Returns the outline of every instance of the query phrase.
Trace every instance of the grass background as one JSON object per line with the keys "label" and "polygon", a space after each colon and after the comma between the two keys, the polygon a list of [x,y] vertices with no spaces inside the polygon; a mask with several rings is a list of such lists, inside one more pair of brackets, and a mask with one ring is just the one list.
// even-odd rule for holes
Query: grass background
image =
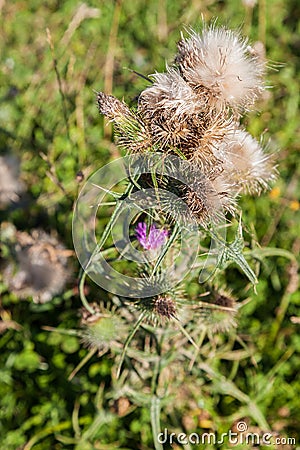
{"label": "grass background", "polygon": [[[241,202],[244,213],[243,218],[259,244],[299,254],[299,145],[300,139],[299,118],[299,1],[259,0],[253,10],[237,0],[220,1],[172,0],[92,1],[82,4],[70,0],[41,2],[31,1],[0,1],[0,152],[16,154],[21,160],[21,176],[27,188],[26,199],[17,207],[0,210],[0,218],[26,231],[39,227],[58,236],[72,250],[71,228],[72,210],[80,188],[75,176],[80,169],[86,176],[120,154],[111,132],[97,112],[94,90],[103,90],[131,103],[147,83],[128,69],[133,69],[145,75],[164,70],[166,61],[171,64],[183,26],[201,27],[202,17],[239,29],[253,41],[263,41],[271,67],[267,77],[272,89],[257,111],[243,119],[248,131],[267,142],[272,150],[278,152],[279,178],[272,191],[259,198],[244,197]],[[78,309],[80,305],[77,289],[78,266],[74,258],[74,276],[63,295],[55,297],[51,303],[40,305],[18,299],[1,283],[1,319],[9,318],[21,325],[21,329],[6,329],[0,337],[1,359],[0,378],[0,435],[1,449],[126,449],[153,449],[148,391],[150,375],[146,372],[144,380],[134,380],[129,390],[112,376],[113,353],[91,359],[70,383],[67,377],[88,352],[80,343],[78,338],[44,330],[44,326],[71,329],[78,328]],[[227,281],[237,298],[252,300],[243,306],[236,337],[212,336],[204,342],[201,365],[188,372],[181,361],[176,339],[170,358],[178,362],[175,375],[170,372],[168,377],[169,391],[162,405],[161,426],[180,432],[226,431],[235,420],[250,416],[249,425],[261,428],[266,425],[281,435],[299,438],[300,352],[299,324],[292,322],[290,318],[299,314],[300,295],[295,286],[297,265],[283,257],[273,256],[263,260],[256,295],[248,289],[235,271],[228,272]],[[89,295],[95,301],[107,300],[107,294],[91,284]],[[244,350],[238,343],[238,337],[246,343]],[[198,448],[218,448],[207,445]]]}

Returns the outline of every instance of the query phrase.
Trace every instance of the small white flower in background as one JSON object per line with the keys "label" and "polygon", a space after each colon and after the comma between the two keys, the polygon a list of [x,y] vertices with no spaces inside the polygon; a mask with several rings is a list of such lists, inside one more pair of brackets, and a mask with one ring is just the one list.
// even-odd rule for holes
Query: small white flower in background
{"label": "small white flower in background", "polygon": [[19,179],[20,164],[18,160],[15,156],[11,155],[4,155],[0,157],[0,208],[4,207],[19,200],[19,196],[25,189],[24,183]]}

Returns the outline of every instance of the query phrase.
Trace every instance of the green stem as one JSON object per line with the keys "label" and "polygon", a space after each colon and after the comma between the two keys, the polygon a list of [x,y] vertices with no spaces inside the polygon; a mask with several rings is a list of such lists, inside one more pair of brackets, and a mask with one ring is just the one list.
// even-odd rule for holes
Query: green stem
{"label": "green stem", "polygon": [[[123,205],[122,206],[122,201],[120,200],[115,209],[110,219],[105,228],[101,238],[99,242],[96,246],[92,253],[88,262],[85,268],[86,272],[88,268],[91,264],[95,255],[99,252],[106,241],[117,218]],[[127,187],[126,192],[125,190],[124,196],[127,197],[130,193],[134,187],[132,183],[130,183]]]}
{"label": "green stem", "polygon": [[[122,206],[122,202],[120,202],[116,207],[108,223],[105,228],[100,241],[96,246],[92,253],[88,262],[86,266],[82,271],[80,278],[79,285],[79,292],[80,298],[84,307],[92,314],[94,314],[94,310],[89,304],[87,299],[84,293],[84,286],[88,268],[91,264],[95,255],[99,252],[104,244],[108,237],[112,227],[119,214],[120,210]],[[129,195],[133,188],[133,184],[129,184],[124,194],[125,196]]]}
{"label": "green stem", "polygon": [[179,327],[181,331],[187,338],[190,343],[194,346],[197,351],[200,351],[200,349],[199,347],[190,335],[183,326],[180,322],[178,322],[179,326]]}
{"label": "green stem", "polygon": [[200,334],[199,340],[197,346],[199,348],[196,348],[192,359],[189,365],[189,371],[191,371],[196,360],[200,352],[201,347],[203,342],[206,335],[206,330],[204,327],[202,331]]}
{"label": "green stem", "polygon": [[86,273],[83,269],[82,271],[79,284],[79,293],[81,301],[86,310],[93,315],[95,313],[94,309],[90,306],[86,297],[84,293],[84,288],[86,276]]}
{"label": "green stem", "polygon": [[179,234],[179,228],[177,224],[174,227],[173,233],[172,234],[165,245],[156,262],[152,271],[151,276],[152,277],[154,276],[157,270],[164,258],[167,252],[173,243],[176,239]]}
{"label": "green stem", "polygon": [[119,378],[121,370],[121,368],[125,358],[126,352],[130,343],[145,317],[145,312],[143,312],[140,316],[131,332],[129,334],[124,344],[123,350],[122,352],[120,361],[118,365],[116,377]]}
{"label": "green stem", "polygon": [[70,420],[45,428],[41,431],[34,435],[26,444],[24,448],[24,450],[31,450],[34,445],[41,440],[52,434],[56,433],[60,431],[70,429],[72,425]]}
{"label": "green stem", "polygon": [[156,395],[153,395],[151,399],[151,406],[150,410],[151,418],[151,422],[152,432],[155,449],[156,450],[163,450],[163,446],[162,445],[158,440],[158,436],[160,432],[161,427],[160,426],[160,411],[161,407],[160,400]]}
{"label": "green stem", "polygon": [[285,293],[282,297],[275,320],[273,321],[269,336],[268,343],[269,346],[273,346],[278,334],[282,323],[286,314],[291,298],[291,294],[287,292],[285,292]]}
{"label": "green stem", "polygon": [[259,260],[266,257],[270,257],[277,256],[282,257],[288,259],[292,261],[295,261],[296,259],[295,255],[289,251],[284,249],[274,248],[263,248],[259,249],[255,249],[247,251],[245,255],[246,257],[250,256],[254,258]]}
{"label": "green stem", "polygon": [[73,378],[78,372],[89,360],[96,352],[98,348],[94,347],[88,353],[80,362],[76,367],[71,373],[68,378],[68,381],[71,381]]}

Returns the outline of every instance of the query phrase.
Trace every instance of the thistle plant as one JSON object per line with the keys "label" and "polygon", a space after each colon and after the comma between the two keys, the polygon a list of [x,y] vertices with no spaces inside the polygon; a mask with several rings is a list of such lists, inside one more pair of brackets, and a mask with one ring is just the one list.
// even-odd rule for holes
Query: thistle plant
{"label": "thistle plant", "polygon": [[[155,73],[149,77],[150,84],[139,94],[136,107],[130,109],[125,102],[103,92],[97,92],[98,111],[114,124],[116,142],[124,152],[126,187],[121,193],[113,189],[114,182],[104,186],[99,177],[92,180],[90,190],[83,193],[76,214],[84,210],[84,202],[93,198],[94,204],[114,206],[110,213],[111,217],[97,245],[82,244],[83,238],[77,246],[84,255],[81,259],[84,270],[81,281],[83,287],[86,274],[114,294],[113,301],[117,304],[114,314],[122,314],[123,309],[130,311],[130,320],[135,319],[120,356],[117,374],[119,375],[125,355],[136,332],[142,327],[163,333],[168,329],[179,329],[196,348],[198,326],[207,333],[226,332],[237,326],[238,302],[224,284],[224,278],[216,275],[224,270],[233,261],[254,286],[257,281],[256,274],[247,260],[244,250],[242,214],[238,202],[242,194],[258,195],[267,190],[276,177],[275,157],[247,132],[241,123],[243,116],[254,108],[266,88],[264,81],[266,64],[244,38],[237,32],[213,25],[204,27],[200,34],[192,30],[181,36],[173,64],[166,66],[166,73]],[[108,267],[107,258],[110,264],[126,260],[126,279],[116,279]],[[108,239],[117,223],[122,230],[128,228],[122,239],[115,239],[115,245],[111,245]],[[195,281],[200,284],[196,295],[189,296],[187,285]],[[81,297],[90,314],[97,314],[97,309],[89,305],[81,288]],[[235,235],[229,242],[225,234],[232,225]],[[112,201],[106,202],[94,193],[104,192]],[[123,211],[129,206],[129,212],[125,221]],[[195,249],[196,257],[188,257]],[[124,290],[117,291],[122,283]],[[182,258],[178,264],[178,253]]]}

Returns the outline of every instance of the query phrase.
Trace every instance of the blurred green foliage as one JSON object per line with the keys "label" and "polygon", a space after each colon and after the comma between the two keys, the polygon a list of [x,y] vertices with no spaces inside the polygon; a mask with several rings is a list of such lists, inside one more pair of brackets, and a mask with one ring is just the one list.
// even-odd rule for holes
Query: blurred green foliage
{"label": "blurred green foliage", "polygon": [[[0,211],[0,220],[11,222],[21,231],[42,228],[49,232],[55,231],[67,248],[72,249],[71,225],[73,206],[81,186],[75,175],[81,170],[87,176],[111,159],[120,156],[111,132],[97,112],[94,90],[104,90],[131,103],[148,82],[134,74],[131,69],[145,75],[164,70],[165,62],[171,63],[181,31],[190,26],[200,29],[203,15],[206,22],[218,18],[218,23],[241,29],[253,41],[263,41],[269,62],[268,84],[273,87],[258,111],[247,116],[244,121],[248,130],[278,152],[279,179],[271,192],[257,199],[245,196],[241,201],[248,242],[255,240],[264,247],[283,249],[298,254],[300,246],[299,205],[299,60],[299,2],[292,0],[259,0],[253,11],[238,0],[219,1],[175,0],[90,1],[86,3],[29,0],[1,2],[0,53],[0,152],[15,154],[21,161],[21,177],[28,189],[20,203]],[[76,279],[79,269],[74,257],[74,275],[64,294],[43,305],[32,304],[31,299],[21,301],[0,281],[1,302],[0,449],[54,450],[71,448],[80,449],[153,449],[150,419],[151,399],[138,381],[135,391],[126,391],[111,373],[113,354],[92,357],[70,382],[68,377],[88,352],[75,334],[65,334],[70,330],[78,328],[80,304]],[[202,433],[208,427],[225,432],[238,417],[250,415],[261,428],[266,422],[272,430],[294,438],[299,431],[299,393],[300,339],[297,333],[299,325],[289,319],[299,313],[300,295],[295,287],[295,264],[282,255],[265,258],[262,263],[256,295],[235,268],[226,272],[227,281],[235,296],[244,303],[239,317],[238,340],[229,336],[211,336],[202,345],[206,363],[189,370],[185,362],[179,361],[177,377],[171,376],[170,396],[161,404],[161,425],[171,430]],[[107,294],[91,284],[88,293],[93,301],[107,300]],[[175,344],[172,352],[165,359],[179,358]],[[102,227],[106,221],[104,216],[100,221]],[[208,445],[198,448],[215,448]]]}

